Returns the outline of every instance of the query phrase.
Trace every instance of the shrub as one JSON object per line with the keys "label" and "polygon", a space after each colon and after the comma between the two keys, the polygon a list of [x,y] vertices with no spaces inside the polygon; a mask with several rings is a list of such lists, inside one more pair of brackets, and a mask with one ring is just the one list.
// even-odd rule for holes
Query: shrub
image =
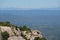
{"label": "shrub", "polygon": [[33,40],[47,40],[44,38],[34,37],[36,38]]}
{"label": "shrub", "polygon": [[6,31],[1,33],[2,35],[2,40],[7,40],[9,36],[9,35]]}
{"label": "shrub", "polygon": [[24,25],[22,28],[20,25],[19,29],[22,31],[31,31],[31,29]]}
{"label": "shrub", "polygon": [[42,38],[39,40],[48,40],[46,38]]}
{"label": "shrub", "polygon": [[8,22],[0,22],[0,26],[10,26],[11,25],[10,22],[6,21]]}
{"label": "shrub", "polygon": [[40,40],[40,38],[39,37],[35,37],[35,39],[33,40]]}

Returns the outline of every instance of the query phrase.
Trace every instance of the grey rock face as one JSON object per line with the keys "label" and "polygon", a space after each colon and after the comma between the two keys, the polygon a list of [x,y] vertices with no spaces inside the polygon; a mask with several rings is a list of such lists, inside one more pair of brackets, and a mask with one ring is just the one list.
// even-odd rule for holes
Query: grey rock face
{"label": "grey rock face", "polygon": [[26,40],[20,36],[16,37],[18,36],[11,36],[13,37],[9,37],[8,40]]}

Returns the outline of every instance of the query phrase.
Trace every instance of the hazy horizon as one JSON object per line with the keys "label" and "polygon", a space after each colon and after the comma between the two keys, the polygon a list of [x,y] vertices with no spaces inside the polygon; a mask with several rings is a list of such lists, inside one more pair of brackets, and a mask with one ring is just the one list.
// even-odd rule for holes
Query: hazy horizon
{"label": "hazy horizon", "polygon": [[60,9],[60,0],[0,0],[0,8],[1,10],[8,9]]}

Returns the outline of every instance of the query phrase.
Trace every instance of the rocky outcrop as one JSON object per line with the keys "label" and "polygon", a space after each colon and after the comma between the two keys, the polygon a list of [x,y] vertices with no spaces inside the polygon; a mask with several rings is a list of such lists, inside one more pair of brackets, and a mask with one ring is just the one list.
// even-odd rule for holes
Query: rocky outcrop
{"label": "rocky outcrop", "polygon": [[[27,40],[34,40],[35,38],[36,37],[43,38],[43,36],[41,32],[37,30],[25,31],[21,31],[18,27],[17,29],[14,27],[1,26],[0,27],[0,35],[2,31],[3,33],[4,31],[8,32],[9,36],[8,40],[25,40],[26,37]],[[22,33],[25,37],[25,38],[22,36],[21,37]],[[1,38],[1,34],[0,36]]]}
{"label": "rocky outcrop", "polygon": [[18,36],[19,37],[15,36],[11,36],[13,37],[9,37],[8,40],[26,40],[22,38],[24,37]]}
{"label": "rocky outcrop", "polygon": [[36,37],[43,38],[43,36],[41,32],[37,30],[31,30],[31,32],[25,31],[22,32],[23,36],[24,34],[26,38],[30,40],[34,40],[35,38]]}
{"label": "rocky outcrop", "polygon": [[[0,29],[1,31],[0,32],[5,32],[5,31],[8,32],[9,36],[8,40],[26,40],[23,37],[20,36],[21,35],[21,31],[19,30],[19,28],[17,28],[17,30],[15,29],[15,27],[12,28],[12,27],[7,27],[7,26],[0,26]],[[1,37],[1,35],[0,36]],[[1,34],[1,33],[0,33]]]}

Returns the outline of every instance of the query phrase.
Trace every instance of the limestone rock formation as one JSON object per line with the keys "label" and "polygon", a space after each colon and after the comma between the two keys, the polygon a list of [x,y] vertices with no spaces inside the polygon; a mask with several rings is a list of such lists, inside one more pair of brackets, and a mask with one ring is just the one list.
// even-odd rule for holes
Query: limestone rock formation
{"label": "limestone rock formation", "polygon": [[[21,31],[18,27],[17,29],[14,27],[2,26],[0,26],[0,36],[1,38],[1,32],[6,32],[4,31],[8,32],[9,36],[8,40],[27,40],[25,39],[30,40],[34,40],[36,37],[43,38],[43,36],[41,32],[37,30],[25,31]],[[23,36],[22,37],[22,35],[23,35]],[[1,40],[2,39],[0,39],[0,40]]]}

